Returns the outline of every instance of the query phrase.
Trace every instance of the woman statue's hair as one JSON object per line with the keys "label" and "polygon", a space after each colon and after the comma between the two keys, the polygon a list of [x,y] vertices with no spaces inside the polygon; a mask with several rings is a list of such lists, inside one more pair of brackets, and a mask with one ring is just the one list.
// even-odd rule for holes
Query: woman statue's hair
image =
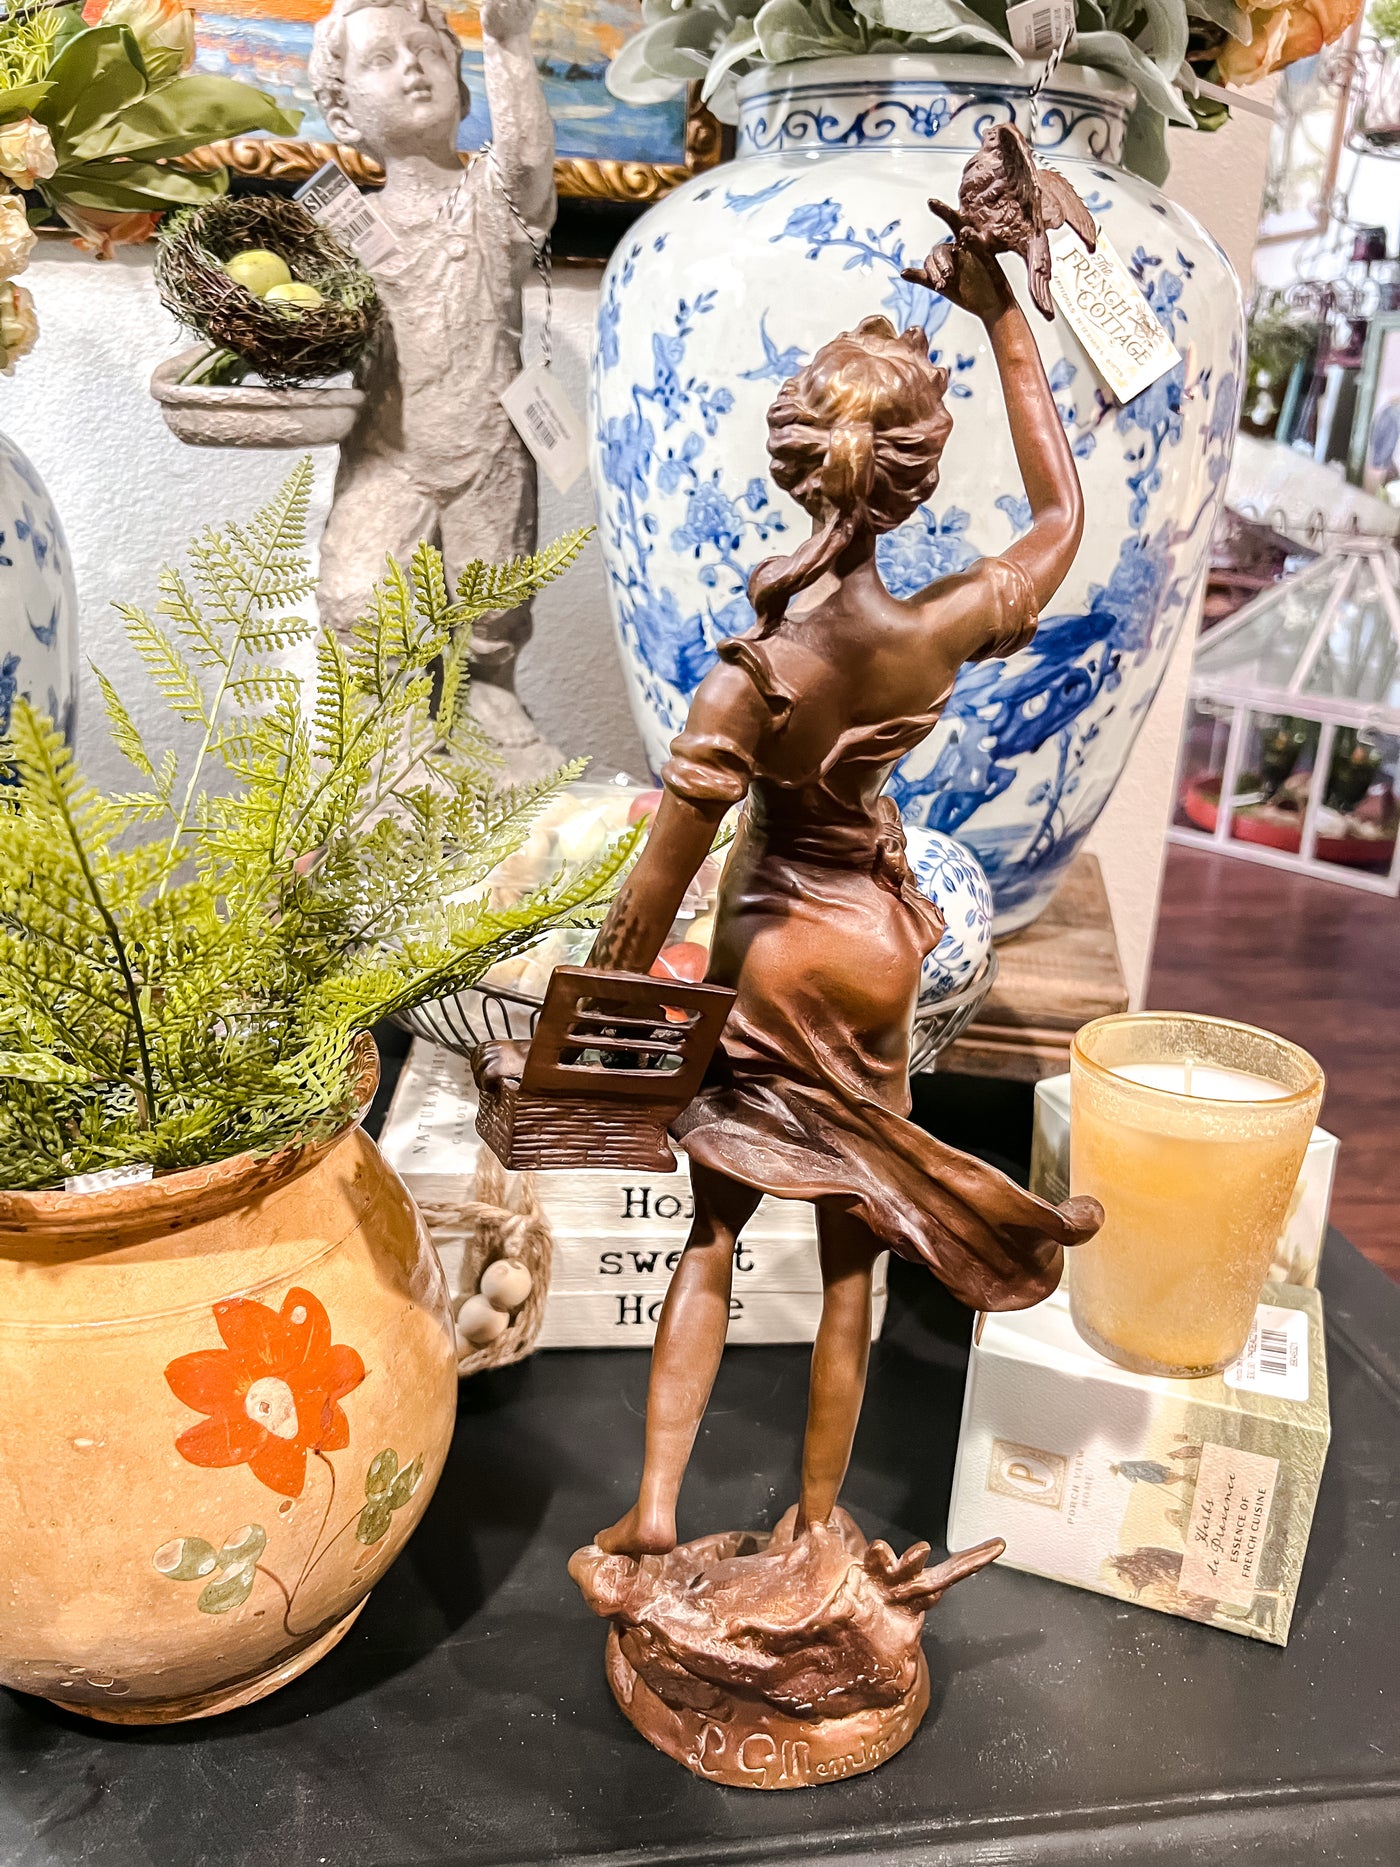
{"label": "woman statue's hair", "polygon": [[927,332],[915,326],[898,335],[886,317],[872,317],[823,346],[804,370],[784,384],[769,411],[769,450],[773,477],[820,525],[812,537],[791,554],[760,562],[750,578],[748,593],[763,637],[779,626],[791,598],[830,570],[865,524],[881,535],[904,523],[936,489],[942,452],[952,425],[945,404],[947,372],[929,361]]}

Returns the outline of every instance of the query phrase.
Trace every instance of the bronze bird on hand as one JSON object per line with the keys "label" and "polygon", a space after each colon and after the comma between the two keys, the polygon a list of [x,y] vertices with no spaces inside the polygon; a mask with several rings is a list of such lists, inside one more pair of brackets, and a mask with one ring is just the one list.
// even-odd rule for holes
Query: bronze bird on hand
{"label": "bronze bird on hand", "polygon": [[928,206],[953,229],[954,240],[932,250],[923,267],[904,269],[902,277],[940,293],[951,276],[958,244],[974,243],[986,257],[1007,252],[1018,252],[1026,262],[1031,298],[1046,319],[1054,317],[1050,294],[1051,262],[1047,233],[1067,224],[1092,253],[1098,235],[1092,216],[1070,183],[1057,173],[1038,167],[1026,138],[1013,123],[992,125],[983,133],[980,150],[967,164],[959,188],[959,209],[930,198]]}

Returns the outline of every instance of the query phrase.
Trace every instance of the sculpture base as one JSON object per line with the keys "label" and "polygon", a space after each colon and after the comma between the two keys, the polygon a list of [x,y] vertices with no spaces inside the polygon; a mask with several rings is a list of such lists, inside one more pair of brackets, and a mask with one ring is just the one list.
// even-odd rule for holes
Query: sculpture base
{"label": "sculpture base", "polygon": [[731,1698],[722,1713],[676,1709],[649,1689],[624,1656],[615,1627],[607,1637],[606,1668],[609,1685],[622,1712],[649,1743],[694,1773],[710,1781],[759,1790],[795,1789],[836,1781],[874,1769],[905,1746],[916,1731],[929,1703],[929,1674],[922,1650],[917,1655],[915,1683],[895,1706],[866,1709],[835,1718],[816,1720],[785,1716],[762,1703]]}
{"label": "sculpture base", "polygon": [[929,1544],[917,1543],[900,1556],[884,1541],[869,1542],[839,1507],[827,1521],[799,1527],[794,1507],[770,1533],[718,1533],[658,1554],[607,1553],[596,1544],[577,1551],[568,1565],[590,1608],[611,1622],[606,1663],[610,1686],[623,1713],[652,1745],[707,1780],[756,1789],[804,1788],[872,1770],[901,1749],[913,1735],[930,1701],[929,1675],[921,1643],[925,1613],[948,1587],[995,1560],[1005,1546],[996,1539],[928,1569]]}

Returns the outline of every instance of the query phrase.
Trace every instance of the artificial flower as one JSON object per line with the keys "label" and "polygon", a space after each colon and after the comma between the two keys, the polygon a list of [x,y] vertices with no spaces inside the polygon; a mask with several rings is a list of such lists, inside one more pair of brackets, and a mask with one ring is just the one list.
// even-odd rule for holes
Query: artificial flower
{"label": "artificial flower", "polygon": [[38,335],[38,326],[31,293],[9,280],[0,285],[0,372],[11,375],[16,361],[32,349]]}
{"label": "artificial flower", "polygon": [[190,69],[194,61],[196,21],[193,9],[181,0],[110,0],[93,18],[89,8],[84,15],[86,23],[128,27],[135,39],[151,86],[163,85]]}
{"label": "artificial flower", "polygon": [[299,1497],[304,1487],[307,1455],[344,1448],[349,1442],[349,1424],[339,1401],[365,1380],[365,1365],[354,1348],[334,1343],[326,1308],[307,1289],[291,1288],[278,1312],[251,1298],[229,1298],[213,1305],[214,1322],[226,1347],[196,1351],[171,1361],[164,1372],[175,1398],[207,1417],[178,1435],[175,1448],[194,1465],[219,1468],[246,1463],[254,1478],[288,1498]]}
{"label": "artificial flower", "polygon": [[1253,82],[1303,58],[1310,57],[1341,37],[1357,18],[1363,0],[1290,0],[1290,4],[1248,10],[1253,36],[1247,45],[1230,38],[1218,54],[1217,73],[1222,83],[1239,85]]}
{"label": "artificial flower", "polygon": [[60,209],[63,218],[79,236],[74,243],[79,249],[102,259],[113,259],[117,246],[143,243],[152,237],[162,217],[161,212],[104,210],[91,208],[76,209],[64,203]]}
{"label": "artificial flower", "polygon": [[28,116],[0,127],[0,172],[21,189],[31,188],[37,180],[47,178],[55,172],[56,156],[48,128]]}
{"label": "artificial flower", "polygon": [[23,200],[17,194],[7,193],[0,196],[0,279],[10,279],[25,269],[36,241],[36,236],[28,221]]}

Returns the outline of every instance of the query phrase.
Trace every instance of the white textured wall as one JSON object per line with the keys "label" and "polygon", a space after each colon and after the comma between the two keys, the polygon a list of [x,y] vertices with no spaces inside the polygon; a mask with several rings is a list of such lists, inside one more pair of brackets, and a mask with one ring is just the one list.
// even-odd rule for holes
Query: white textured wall
{"label": "white textured wall", "polygon": [[[1166,834],[1172,810],[1177,753],[1199,611],[1199,602],[1183,627],[1160,688],[1120,782],[1089,838],[1088,847],[1100,857],[1133,1007],[1144,1003],[1156,926]],[[1210,135],[1174,130],[1168,140],[1173,167],[1165,192],[1198,218],[1224,249],[1241,278],[1248,282],[1271,126],[1266,119],[1238,112],[1223,129]]]}
{"label": "white textured wall", "polygon": [[[141,693],[110,605],[113,598],[154,601],[156,572],[199,526],[246,512],[273,488],[289,462],[278,453],[190,449],[171,438],[146,387],[151,367],[181,339],[151,289],[148,254],[128,250],[114,263],[97,264],[57,241],[43,243],[25,279],[36,295],[42,327],[40,345],[3,387],[3,424],[39,465],[66,519],[79,585],[86,656],[117,673],[133,700]],[[645,765],[623,693],[609,624],[600,556],[594,542],[579,565],[539,601],[537,635],[521,664],[521,695],[547,735],[566,752],[588,754],[599,776],[625,768],[640,777]],[[1177,744],[1194,626],[1187,626],[1120,786],[1090,840],[1103,865],[1134,1003],[1141,1002],[1150,956]],[[1267,122],[1239,115],[1217,136],[1174,133],[1171,194],[1203,221],[1247,277],[1268,139]],[[561,269],[556,277],[554,350],[559,374],[582,409],[596,285],[592,272]],[[119,760],[105,748],[92,680],[85,676],[79,746],[94,776],[123,783]],[[593,519],[591,494],[582,480],[565,499],[542,487],[541,536]],[[316,523],[324,513],[333,467],[332,452],[318,456]],[[538,292],[530,300],[531,324],[543,308]]]}
{"label": "white textured wall", "polygon": [[[153,293],[147,251],[126,249],[115,262],[98,264],[60,241],[44,241],[23,281],[34,293],[42,326],[39,344],[0,388],[0,422],[38,465],[65,520],[78,581],[84,657],[113,673],[143,724],[159,719],[159,707],[141,705],[146,689],[126,650],[113,599],[154,604],[156,573],[200,526],[248,513],[275,488],[293,458],[280,452],[197,449],[171,437],[147,388],[150,369],[184,339]],[[528,706],[562,750],[592,756],[598,774],[646,769],[617,675],[597,543],[590,544],[581,563],[539,600],[537,637],[522,666],[521,685]],[[555,282],[555,366],[582,409],[596,282],[593,272],[563,272]],[[95,686],[85,666],[79,729],[79,749],[94,778],[124,785],[130,773],[106,744]],[[565,499],[542,487],[542,537],[594,519],[586,478]],[[313,536],[319,531],[329,497],[336,451],[318,450]],[[543,308],[538,292],[529,305],[533,317]]]}

